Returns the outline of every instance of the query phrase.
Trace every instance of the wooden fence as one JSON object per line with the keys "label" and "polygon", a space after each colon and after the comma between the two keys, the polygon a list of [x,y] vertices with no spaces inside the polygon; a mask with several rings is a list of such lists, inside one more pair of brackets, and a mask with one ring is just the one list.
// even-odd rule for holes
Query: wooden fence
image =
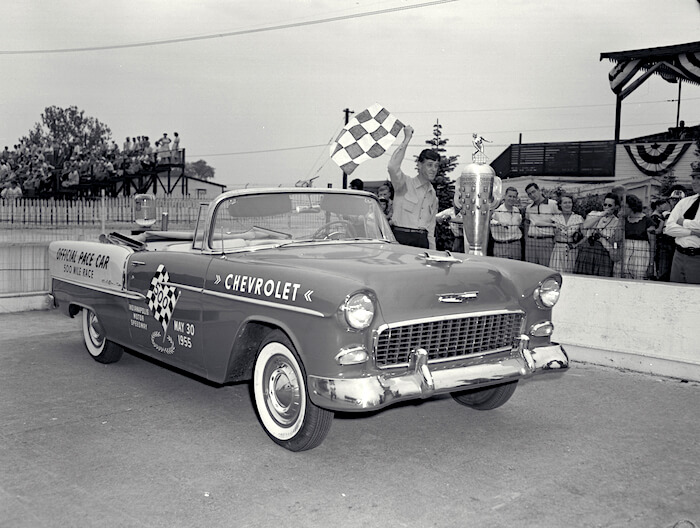
{"label": "wooden fence", "polygon": [[[103,221],[106,233],[113,230],[122,231],[131,228],[138,228],[135,222],[136,203],[133,197],[106,197],[102,199],[62,200],[27,198],[12,200],[0,199],[0,296],[21,294],[48,290],[50,284],[48,270],[48,244],[54,240],[96,240],[102,231]],[[157,219],[155,229],[161,228],[160,215],[167,211],[169,229],[193,229],[196,221],[201,200],[163,197],[155,200]]]}
{"label": "wooden fence", "polygon": [[[106,197],[102,199],[89,199],[67,200],[25,198],[15,199],[0,199],[0,229],[43,227],[88,226],[99,226],[103,220],[108,224],[130,224],[134,222],[136,204],[133,197]],[[159,215],[167,211],[170,224],[192,224],[196,221],[201,201],[196,199],[162,197],[155,200],[156,210]]]}

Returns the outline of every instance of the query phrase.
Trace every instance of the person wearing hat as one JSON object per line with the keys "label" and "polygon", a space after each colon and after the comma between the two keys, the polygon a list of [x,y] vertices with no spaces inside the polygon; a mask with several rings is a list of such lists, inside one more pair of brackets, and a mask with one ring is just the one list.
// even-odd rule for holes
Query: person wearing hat
{"label": "person wearing hat", "polygon": [[664,234],[675,238],[676,246],[671,268],[670,281],[679,283],[700,284],[700,162],[694,162],[691,166],[691,183],[694,194],[680,199],[671,212],[664,228]]}
{"label": "person wearing hat", "polygon": [[668,198],[669,205],[671,210],[677,205],[678,201],[686,197],[686,190],[684,186],[678,184],[671,187],[670,191]]}

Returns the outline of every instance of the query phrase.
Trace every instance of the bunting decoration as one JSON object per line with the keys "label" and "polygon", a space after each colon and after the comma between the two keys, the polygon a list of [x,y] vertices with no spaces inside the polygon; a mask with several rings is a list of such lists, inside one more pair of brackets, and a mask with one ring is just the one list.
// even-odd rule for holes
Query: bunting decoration
{"label": "bunting decoration", "polygon": [[668,82],[675,83],[680,79],[700,85],[700,52],[688,51],[662,57],[651,56],[641,59],[632,59],[620,60],[610,71],[608,75],[611,89],[616,94],[620,94],[625,87],[635,76],[641,70],[652,70]]}
{"label": "bunting decoration", "polygon": [[385,108],[381,104],[376,103],[352,118],[340,133],[330,149],[331,159],[336,162],[346,175],[352,174],[359,164],[369,159],[378,157],[384,154],[394,141],[404,125]]}
{"label": "bunting decoration", "polygon": [[630,158],[639,171],[648,176],[659,177],[669,172],[678,162],[690,147],[691,143],[668,143],[664,144],[654,143],[652,144],[625,145],[625,149]]}
{"label": "bunting decoration", "polygon": [[700,52],[696,53],[687,53],[679,54],[677,63],[677,67],[685,74],[688,79],[696,83],[700,84]]}
{"label": "bunting decoration", "polygon": [[617,63],[614,68],[610,71],[608,75],[611,88],[615,94],[619,94],[627,83],[635,76],[641,67],[642,64],[640,59],[631,60]]}

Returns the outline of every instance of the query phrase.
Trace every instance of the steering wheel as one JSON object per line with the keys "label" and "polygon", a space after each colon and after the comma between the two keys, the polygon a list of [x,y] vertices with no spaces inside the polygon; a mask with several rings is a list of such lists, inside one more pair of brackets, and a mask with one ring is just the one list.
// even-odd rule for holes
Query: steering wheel
{"label": "steering wheel", "polygon": [[[351,238],[356,236],[354,228],[351,223],[345,220],[335,220],[325,224],[313,233],[312,237],[313,239],[320,238],[327,240],[332,238],[337,235],[349,235]],[[342,228],[342,230],[333,230],[333,228]],[[321,236],[325,233],[325,236]]]}

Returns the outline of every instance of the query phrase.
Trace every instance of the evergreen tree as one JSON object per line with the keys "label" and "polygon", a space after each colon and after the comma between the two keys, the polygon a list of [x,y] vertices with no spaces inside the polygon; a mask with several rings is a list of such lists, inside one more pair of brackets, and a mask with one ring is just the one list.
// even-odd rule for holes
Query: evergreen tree
{"label": "evergreen tree", "polygon": [[672,169],[666,173],[661,176],[660,181],[659,196],[669,196],[673,189],[674,185],[676,185],[677,181],[674,170]]}
{"label": "evergreen tree", "polygon": [[[426,142],[431,148],[440,154],[440,164],[437,175],[432,183],[438,198],[440,211],[453,206],[454,190],[454,183],[446,176],[456,168],[458,156],[446,156],[446,147],[449,140],[442,138],[442,127],[437,119],[433,129],[433,137]],[[451,249],[454,238],[448,224],[441,224],[436,227],[436,248],[439,250]]]}

